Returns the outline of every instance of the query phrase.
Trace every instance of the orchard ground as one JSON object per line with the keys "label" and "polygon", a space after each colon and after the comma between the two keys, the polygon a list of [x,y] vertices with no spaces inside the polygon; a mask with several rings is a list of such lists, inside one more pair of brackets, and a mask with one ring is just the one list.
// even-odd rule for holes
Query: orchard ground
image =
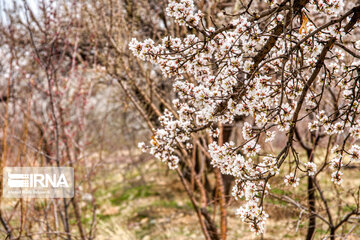
{"label": "orchard ground", "polygon": [[[196,215],[192,209],[191,203],[186,194],[175,172],[167,169],[165,165],[153,159],[143,156],[138,156],[135,164],[118,164],[110,163],[101,171],[109,177],[103,178],[99,175],[97,183],[98,187],[96,198],[101,207],[98,214],[99,218],[99,225],[98,235],[99,239],[130,239],[162,240],[169,239],[176,240],[203,239]],[[270,215],[265,234],[257,237],[252,234],[247,226],[234,214],[241,201],[230,201],[228,224],[229,228],[227,240],[240,239],[244,240],[259,239],[275,240],[282,239],[304,239],[307,227],[306,214],[290,204],[272,197],[267,197],[265,208]],[[337,191],[325,191],[336,186],[330,181],[331,170],[323,172],[328,176],[320,178],[326,198],[330,201],[329,205],[334,213],[351,211],[352,205],[339,205],[336,197],[328,194],[336,192],[340,193],[352,187],[360,186],[360,173],[359,168],[349,168],[344,171],[344,182],[341,188],[337,187]],[[282,178],[273,179],[271,194],[283,194],[292,197],[306,206],[306,179],[302,178],[299,186],[293,191],[292,187],[285,187]],[[328,232],[327,226],[317,219],[318,229],[314,239],[322,239]],[[347,240],[360,239],[360,225],[349,234]],[[317,207],[321,209],[320,213],[325,216],[325,212],[317,195]],[[340,229],[338,233],[346,233],[350,229]],[[352,196],[345,195],[349,202],[353,201]],[[217,213],[216,221],[219,221]]]}
{"label": "orchard ground", "polygon": [[[100,240],[193,240],[204,239],[196,215],[188,198],[175,172],[166,168],[165,164],[153,159],[147,155],[121,152],[106,156],[104,163],[98,168],[98,172],[93,183],[97,206],[97,233],[95,239]],[[242,201],[230,200],[228,210],[228,240],[253,240],[303,239],[306,234],[307,223],[306,212],[299,209],[290,204],[269,195],[266,199],[265,209],[270,216],[267,223],[266,233],[262,236],[254,236],[246,225],[235,214],[235,210],[241,205]],[[331,171],[325,171],[320,174],[327,175],[319,178],[330,207],[335,217],[337,212],[345,213],[351,211],[354,206],[350,205],[339,204],[339,196],[345,196],[346,199],[342,198],[343,202],[354,202],[353,196],[348,195],[345,191],[360,185],[360,174],[359,165],[354,168],[344,168],[344,182],[340,188],[336,185],[336,191],[332,191],[335,186],[330,180]],[[306,178],[301,178],[300,185],[293,191],[293,187],[286,187],[281,177],[275,177],[272,181],[271,195],[287,195],[306,206]],[[321,239],[329,233],[326,225],[317,219],[318,228],[314,239]],[[2,206],[7,210],[16,209],[18,205],[16,199],[5,199]],[[80,204],[83,210],[87,208],[89,200],[86,196],[86,189],[82,189],[82,193],[78,195]],[[352,229],[347,240],[360,239],[360,225]],[[325,212],[318,196],[316,196],[319,213],[326,217]],[[84,215],[81,220],[86,224],[92,221],[92,215]],[[32,200],[32,203],[40,207],[44,204],[43,200]],[[346,234],[350,229],[340,228],[336,234]],[[4,233],[0,233],[0,238],[5,238]],[[12,221],[19,221],[15,215]],[[213,215],[212,208],[208,208],[209,212]],[[33,239],[43,239],[40,235]],[[219,221],[217,213],[216,218],[217,225]],[[340,194],[336,197],[329,194]],[[92,159],[99,158],[95,154]],[[321,159],[316,158],[319,164]],[[74,227],[76,222],[71,222]],[[334,221],[340,221],[336,217]],[[45,226],[36,226],[42,228]]]}

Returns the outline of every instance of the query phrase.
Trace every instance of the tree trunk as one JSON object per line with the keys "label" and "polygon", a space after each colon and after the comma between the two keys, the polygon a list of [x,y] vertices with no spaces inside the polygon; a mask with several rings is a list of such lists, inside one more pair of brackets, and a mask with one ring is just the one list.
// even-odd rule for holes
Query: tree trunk
{"label": "tree trunk", "polygon": [[336,228],[332,227],[330,229],[330,240],[335,240],[335,229]]}
{"label": "tree trunk", "polygon": [[[316,208],[315,207],[315,193],[314,184],[313,180],[311,176],[308,176],[308,184],[307,188],[308,196],[308,201],[309,209],[311,212],[315,212]],[[307,231],[306,240],[312,240],[313,236],[315,232],[316,222],[316,218],[315,214],[311,213],[310,212],[308,227]]]}
{"label": "tree trunk", "polygon": [[[316,215],[313,213],[317,210],[316,209],[315,188],[314,183],[312,176],[308,176],[307,178],[308,182],[307,190],[308,198],[308,204],[310,212],[308,227],[307,231],[306,240],[312,240],[315,232],[316,224]],[[313,162],[313,155],[312,151],[307,151],[307,155],[309,162]]]}

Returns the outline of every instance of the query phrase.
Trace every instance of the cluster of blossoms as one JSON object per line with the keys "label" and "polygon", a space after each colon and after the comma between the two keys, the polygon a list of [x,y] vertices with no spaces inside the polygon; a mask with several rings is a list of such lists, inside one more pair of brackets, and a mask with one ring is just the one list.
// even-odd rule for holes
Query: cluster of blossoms
{"label": "cluster of blossoms", "polygon": [[[173,114],[169,111],[165,109],[163,116],[160,117],[160,122],[163,127],[164,128],[155,130],[154,129],[155,133],[151,141],[151,146],[146,146],[145,143],[139,143],[138,147],[144,151],[148,151],[158,159],[168,164],[169,169],[174,169],[178,167],[179,157],[174,153],[177,145],[182,143],[186,143],[189,139],[189,133],[182,130],[187,128],[187,124],[190,121],[184,121],[174,120]],[[188,143],[185,145],[190,147]]]}
{"label": "cluster of blossoms", "polygon": [[233,142],[226,143],[222,146],[218,146],[216,142],[214,142],[209,145],[209,152],[212,158],[211,163],[214,167],[218,167],[224,175],[225,174],[232,175],[239,178],[242,174],[242,172],[251,171],[252,164],[251,159],[247,160],[240,154],[236,154],[236,151]]}
{"label": "cluster of blossoms", "polygon": [[[331,151],[333,155],[332,159],[330,161],[330,167],[333,171],[331,177],[331,181],[332,181],[336,184],[340,185],[343,181],[342,177],[343,173],[341,171],[342,166],[344,165],[343,161],[345,160],[344,154],[345,154],[344,150],[342,149],[337,145],[336,146],[335,145]],[[349,150],[346,154],[348,154],[350,158],[350,161],[359,161],[360,159],[360,146],[354,144]]]}
{"label": "cluster of blossoms", "polygon": [[[191,34],[183,38],[166,37],[157,45],[150,39],[140,42],[133,38],[128,46],[134,55],[159,66],[164,76],[176,80],[173,86],[179,97],[174,102],[176,116],[166,110],[161,120],[162,129],[156,130],[149,147],[141,145],[157,158],[168,163],[170,168],[176,168],[179,159],[175,150],[177,146],[181,146],[189,142],[192,132],[207,129],[211,135],[217,136],[219,130],[210,128],[218,123],[231,124],[237,116],[253,118],[254,124],[245,122],[242,131],[244,142],[240,147],[231,142],[227,142],[220,146],[214,141],[208,146],[212,165],[220,169],[222,173],[231,175],[237,178],[233,191],[234,198],[245,198],[246,202],[238,211],[243,221],[249,222],[252,230],[258,233],[263,232],[267,215],[262,207],[262,200],[270,186],[263,180],[279,173],[280,157],[269,155],[253,161],[253,157],[258,157],[262,150],[259,139],[265,135],[265,142],[272,142],[279,132],[289,133],[298,119],[306,119],[309,114],[315,114],[315,120],[308,124],[309,131],[322,132],[329,135],[350,133],[353,138],[360,138],[360,125],[354,117],[360,112],[355,95],[360,91],[360,83],[352,77],[359,64],[344,61],[345,51],[337,48],[331,52],[332,56],[322,62],[327,64],[327,71],[319,71],[319,83],[304,92],[307,79],[311,79],[312,69],[316,69],[326,42],[333,39],[340,39],[346,35],[344,29],[332,24],[312,34],[312,37],[307,37],[308,32],[314,32],[316,28],[313,23],[305,23],[306,31],[293,30],[292,34],[282,36],[264,56],[260,53],[269,40],[269,32],[274,31],[285,22],[283,14],[275,14],[268,25],[260,27],[259,23],[243,15],[232,21],[227,28],[221,31],[212,27],[206,28],[200,24],[202,15],[196,8],[192,0],[171,0],[166,13],[180,24],[197,29],[204,28],[202,37]],[[339,96],[345,101],[333,113],[329,112],[326,105],[320,105],[325,87],[337,89]],[[310,3],[318,14],[337,15],[343,4],[340,0],[318,1]],[[333,170],[332,181],[337,184],[341,183],[341,170],[343,154],[347,151],[343,147],[330,162],[330,166]],[[296,187],[300,181],[294,172],[284,177],[285,184]],[[291,54],[291,43],[301,41],[301,59],[295,54]],[[317,169],[315,163],[308,161],[305,165],[308,176],[315,176]],[[360,148],[355,144],[347,153],[355,160],[359,160]],[[304,101],[305,113],[299,111]],[[294,71],[294,67],[301,67],[302,71]],[[268,1],[273,4],[277,1]]]}
{"label": "cluster of blossoms", "polygon": [[[323,127],[325,133],[329,135],[340,134],[344,133],[346,129],[347,130],[349,130],[345,132],[349,132],[351,137],[358,138],[360,135],[359,123],[358,121],[351,126],[351,122],[349,121],[345,123],[343,121],[339,122],[333,122],[333,120],[327,116],[324,110],[321,110],[316,116],[316,120],[309,122],[308,126],[310,131],[315,131],[319,130],[320,127]],[[351,111],[358,111],[357,107],[356,109],[351,109]]]}
{"label": "cluster of blossoms", "polygon": [[[258,205],[261,200],[261,196],[265,196],[270,188],[270,185],[265,183],[264,181],[256,181],[258,182],[247,181],[244,179],[256,179],[259,175],[263,175],[269,172],[273,175],[277,174],[278,170],[276,166],[276,158],[270,156],[264,157],[263,161],[256,167],[254,161],[250,158],[245,159],[241,154],[237,154],[234,142],[225,143],[223,146],[219,146],[215,141],[209,145],[209,152],[212,158],[211,163],[214,167],[218,167],[220,169],[222,174],[232,175],[237,178],[237,179],[232,190],[232,195],[237,199],[245,198],[246,203],[237,210],[236,212],[244,222],[250,223],[250,230],[261,234],[264,230],[265,222],[269,215]],[[250,148],[251,149],[257,148],[257,144],[251,140],[243,147],[246,149]],[[255,154],[248,154],[249,156],[253,156]]]}
{"label": "cluster of blossoms", "polygon": [[335,183],[334,184],[340,185],[341,184],[343,180],[341,177],[344,174],[340,171],[343,164],[343,153],[341,149],[340,150],[338,145],[337,145],[332,148],[331,152],[334,156],[330,161],[330,167],[333,171],[331,175],[331,181]]}
{"label": "cluster of blossoms", "polygon": [[317,9],[321,11],[327,13],[325,14],[331,15],[338,14],[344,7],[344,2],[341,0],[311,0],[310,3],[315,6],[317,7]]}
{"label": "cluster of blossoms", "polygon": [[199,24],[200,19],[202,16],[201,11],[196,11],[195,9],[194,2],[191,0],[185,0],[181,1],[177,0],[170,0],[167,8],[166,9],[167,15],[174,18],[179,24],[179,25],[183,25],[187,24],[193,26],[195,26]]}
{"label": "cluster of blossoms", "polygon": [[264,197],[268,193],[267,189],[270,189],[270,185],[263,182],[265,181],[260,181],[256,183],[248,181],[237,179],[235,182],[232,193],[236,200],[237,199],[244,198],[247,202],[237,210],[235,214],[239,215],[242,220],[243,221],[250,224],[250,230],[258,234],[264,232],[266,219],[268,218],[268,214],[262,208],[259,203],[262,200],[260,196]]}
{"label": "cluster of blossoms", "polygon": [[257,202],[252,201],[248,201],[244,206],[241,206],[238,210],[237,208],[236,214],[239,215],[243,222],[248,222],[250,225],[250,229],[257,234],[264,232],[265,228],[265,223],[268,216],[262,208],[258,206]]}

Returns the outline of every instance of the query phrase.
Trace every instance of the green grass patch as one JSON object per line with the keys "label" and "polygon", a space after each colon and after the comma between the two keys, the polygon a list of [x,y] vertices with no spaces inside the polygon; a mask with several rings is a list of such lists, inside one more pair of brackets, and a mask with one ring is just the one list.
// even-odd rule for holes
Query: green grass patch
{"label": "green grass patch", "polygon": [[129,201],[140,198],[145,198],[151,196],[156,196],[160,194],[154,190],[153,191],[152,185],[140,185],[133,187],[129,187],[119,191],[112,191],[112,196],[111,200],[110,200],[113,205],[121,205],[124,201]]}
{"label": "green grass patch", "polygon": [[278,195],[286,195],[291,193],[288,191],[286,191],[282,189],[277,188],[273,188],[272,187],[271,192]]}
{"label": "green grass patch", "polygon": [[267,198],[266,201],[271,204],[276,205],[286,206],[288,204],[284,201],[280,200],[271,198]]}

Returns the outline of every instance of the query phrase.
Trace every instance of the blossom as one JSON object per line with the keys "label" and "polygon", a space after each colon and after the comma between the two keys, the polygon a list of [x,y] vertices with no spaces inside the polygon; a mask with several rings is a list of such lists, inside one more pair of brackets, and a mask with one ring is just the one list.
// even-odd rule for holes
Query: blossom
{"label": "blossom", "polygon": [[316,172],[316,170],[317,168],[315,163],[311,162],[307,162],[306,164],[305,162],[306,170],[307,171],[309,176],[314,176]]}
{"label": "blossom", "polygon": [[355,42],[355,48],[360,49],[360,40],[359,40]]}
{"label": "blossom", "polygon": [[308,129],[311,131],[315,131],[318,130],[319,126],[319,122],[317,121],[313,121],[312,123],[311,121],[308,125]]}
{"label": "blossom", "polygon": [[354,161],[358,161],[360,158],[360,146],[358,145],[356,145],[354,144],[349,151],[349,152],[351,156],[351,160]]}
{"label": "blossom", "polygon": [[334,171],[331,175],[331,181],[335,183],[333,184],[341,185],[341,184],[343,181],[342,177],[343,173],[340,171]]}
{"label": "blossom", "polygon": [[248,157],[255,156],[261,149],[260,145],[256,143],[256,140],[252,140],[250,141],[244,145],[242,149],[243,149],[243,151]]}
{"label": "blossom", "polygon": [[358,124],[353,126],[350,128],[350,133],[352,137],[359,139],[360,137],[360,128]]}
{"label": "blossom", "polygon": [[340,169],[342,166],[342,162],[341,164],[342,158],[342,156],[336,156],[330,160],[330,168],[335,170],[336,169]]}
{"label": "blossom", "polygon": [[258,164],[258,166],[264,169],[263,172],[267,172],[266,171],[270,172],[271,175],[275,175],[279,174],[279,169],[276,164],[277,164],[277,158],[270,155],[266,155],[268,156],[263,157],[263,161]]}
{"label": "blossom", "polygon": [[252,127],[248,122],[244,122],[244,125],[242,130],[243,136],[245,140],[249,140],[253,137],[255,136],[252,131]]}
{"label": "blossom", "polygon": [[138,148],[142,150],[144,152],[146,152],[146,147],[144,142],[139,142],[138,144]]}
{"label": "blossom", "polygon": [[266,133],[266,137],[265,142],[272,142],[275,138],[276,134],[277,133],[273,131],[269,131],[267,132]]}
{"label": "blossom", "polygon": [[295,188],[296,187],[299,185],[299,180],[300,182],[299,178],[298,178],[293,174],[295,173],[291,173],[288,175],[286,175],[284,181],[287,186],[289,186],[289,185]]}
{"label": "blossom", "polygon": [[248,60],[246,61],[245,62],[244,67],[244,71],[249,72],[250,72],[252,66],[252,62]]}

